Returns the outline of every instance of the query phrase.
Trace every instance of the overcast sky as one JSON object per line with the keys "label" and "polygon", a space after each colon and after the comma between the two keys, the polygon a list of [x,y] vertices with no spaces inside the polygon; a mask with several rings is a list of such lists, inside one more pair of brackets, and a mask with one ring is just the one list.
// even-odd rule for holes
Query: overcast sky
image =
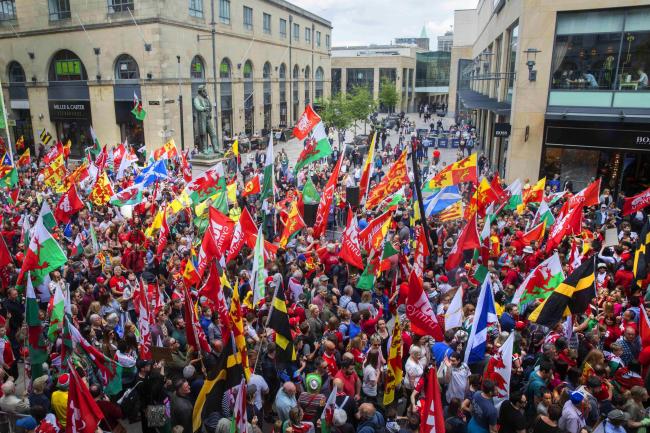
{"label": "overcast sky", "polygon": [[331,21],[333,26],[332,39],[332,46],[378,44],[387,44],[398,37],[418,37],[424,25],[431,42],[431,48],[435,49],[437,45],[435,38],[448,30],[453,23],[453,10],[458,9],[467,9],[476,7],[478,0],[289,0],[293,3]]}

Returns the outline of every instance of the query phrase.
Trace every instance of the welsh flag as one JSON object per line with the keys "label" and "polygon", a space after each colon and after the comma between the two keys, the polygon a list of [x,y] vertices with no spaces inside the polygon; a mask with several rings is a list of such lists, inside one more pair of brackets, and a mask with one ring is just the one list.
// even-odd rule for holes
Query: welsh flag
{"label": "welsh flag", "polygon": [[90,152],[96,159],[97,157],[101,151],[101,146],[98,138],[95,132],[93,127],[91,125],[90,129],[93,145],[89,149]]}
{"label": "welsh flag", "polygon": [[542,200],[533,220],[533,225],[535,225],[542,222],[546,223],[546,227],[551,227],[555,223],[555,219],[546,201]]}
{"label": "welsh flag", "polygon": [[517,179],[509,185],[506,190],[509,196],[505,209],[510,210],[514,210],[523,204],[523,188],[522,183],[520,179]]}
{"label": "welsh flag", "polygon": [[337,390],[338,389],[334,388],[329,395],[322,413],[321,420],[321,433],[329,433],[333,424],[333,419],[334,411],[337,407],[336,402],[336,398]]}
{"label": "welsh flag", "polygon": [[48,351],[47,344],[42,331],[42,323],[39,317],[38,299],[36,297],[35,291],[31,281],[31,275],[28,274],[25,296],[26,296],[26,302],[25,307],[26,311],[25,318],[28,330],[28,340],[29,356],[31,367],[31,373],[33,378],[42,376],[44,373],[42,365],[48,358]]}
{"label": "welsh flag", "polygon": [[509,337],[506,340],[495,355],[490,358],[484,374],[484,379],[491,379],[495,384],[495,393],[494,398],[498,401],[503,401],[509,397],[510,382],[511,376],[514,339],[514,333],[510,333]]}
{"label": "welsh flag", "polygon": [[20,272],[18,278],[18,282],[22,282],[25,274],[30,271],[38,284],[42,282],[44,277],[50,272],[59,268],[67,262],[67,257],[57,242],[51,235],[44,225],[43,221],[40,217],[35,224]]}
{"label": "welsh flag", "polygon": [[537,299],[542,300],[547,299],[557,286],[564,281],[565,277],[560,259],[557,252],[533,269],[517,290],[513,298],[512,303],[522,305],[530,303]]}
{"label": "welsh flag", "polygon": [[121,377],[122,367],[120,364],[109,358],[85,339],[73,324],[68,322],[71,339],[74,346],[80,347],[82,351],[98,369],[100,374],[105,394],[109,395],[116,395],[122,388]]}
{"label": "welsh flag", "polygon": [[83,242],[84,244],[84,239],[81,233],[78,233],[75,238],[70,254],[71,257],[76,257],[81,255],[84,251]]}
{"label": "welsh flag", "polygon": [[307,143],[300,155],[294,169],[294,173],[298,171],[308,164],[327,157],[332,154],[332,147],[325,131],[325,127],[319,117],[319,121],[312,130],[312,138],[307,140]]}
{"label": "welsh flag", "polygon": [[142,121],[144,121],[147,113],[146,112],[143,107],[142,102],[138,97],[136,93],[134,91],[134,106],[131,112],[137,120]]}
{"label": "welsh flag", "polygon": [[142,192],[142,188],[138,185],[134,185],[124,189],[114,194],[110,199],[109,203],[115,206],[120,207],[128,205],[136,205],[142,202],[143,198]]}
{"label": "welsh flag", "polygon": [[265,164],[263,174],[263,182],[260,199],[262,201],[267,197],[274,197],[274,172],[273,141],[273,134],[269,134],[269,142],[266,153]]}
{"label": "welsh flag", "polygon": [[50,306],[48,306],[48,310],[50,310],[50,322],[47,335],[50,341],[54,342],[61,331],[62,332],[65,313],[65,298],[60,286],[61,285],[56,285],[54,295],[50,302]]}

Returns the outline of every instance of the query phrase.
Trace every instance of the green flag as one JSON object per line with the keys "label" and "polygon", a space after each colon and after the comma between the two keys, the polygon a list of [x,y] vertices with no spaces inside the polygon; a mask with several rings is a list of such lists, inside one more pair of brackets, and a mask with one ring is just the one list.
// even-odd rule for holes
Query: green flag
{"label": "green flag", "polygon": [[43,200],[42,206],[38,217],[42,222],[46,229],[51,232],[57,225],[57,223],[49,205],[47,200]]}
{"label": "green flag", "polygon": [[266,273],[264,267],[264,237],[261,225],[258,232],[254,250],[253,264],[251,273],[250,284],[253,291],[253,305],[256,306],[259,301],[265,297],[265,283]]}
{"label": "green flag", "polygon": [[303,197],[303,202],[306,204],[318,204],[320,201],[320,195],[316,189],[312,181],[310,176],[308,176],[306,181],[303,187],[302,193]]}
{"label": "green flag", "polygon": [[298,172],[301,169],[308,164],[327,157],[332,154],[332,148],[329,140],[327,136],[323,122],[321,121],[314,126],[312,133],[312,140],[310,140],[299,156],[298,160],[294,169],[294,173]]}
{"label": "green flag", "polygon": [[260,198],[262,201],[267,197],[274,197],[274,167],[273,144],[273,134],[269,134],[269,142],[266,153],[265,163],[263,175],[264,175],[263,184]]}
{"label": "green flag", "polygon": [[38,301],[36,297],[34,288],[31,281],[31,275],[28,274],[25,294],[26,298],[25,309],[25,318],[28,330],[28,340],[29,356],[31,367],[31,374],[33,378],[42,376],[44,372],[42,365],[48,358],[48,354],[46,342],[43,335],[42,328],[42,323],[39,317],[39,312]]}

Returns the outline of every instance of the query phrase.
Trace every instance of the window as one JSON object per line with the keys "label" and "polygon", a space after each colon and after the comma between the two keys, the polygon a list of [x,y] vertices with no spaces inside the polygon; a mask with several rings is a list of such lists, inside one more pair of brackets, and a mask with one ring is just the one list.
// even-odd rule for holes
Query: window
{"label": "window", "polygon": [[10,83],[24,83],[26,80],[26,76],[24,70],[20,64],[16,61],[12,61],[8,67],[8,75]]}
{"label": "window", "polygon": [[190,0],[189,3],[189,15],[195,17],[199,18],[203,18],[203,0]]}
{"label": "window", "polygon": [[305,40],[307,43],[311,43],[311,28],[305,27]]}
{"label": "window", "polygon": [[245,134],[250,135],[254,132],[254,105],[253,82],[253,67],[251,61],[248,59],[244,65],[243,73],[244,83],[244,109],[245,119],[244,130]]}
{"label": "window", "polygon": [[332,68],[331,71],[331,93],[333,97],[341,92],[341,68]]}
{"label": "window", "polygon": [[119,56],[116,62],[115,69],[115,80],[133,80],[139,78],[139,69],[137,64],[134,58],[127,54],[122,54],[124,55]]}
{"label": "window", "polygon": [[264,33],[269,34],[271,34],[271,15],[266,13],[263,13],[263,29]]}
{"label": "window", "polygon": [[346,85],[347,93],[352,93],[355,87],[366,87],[372,95],[374,87],[374,68],[347,68],[347,81]]}
{"label": "window", "polygon": [[287,36],[287,21],[284,19],[280,19],[279,23],[279,27],[280,37],[282,38],[286,38]]}
{"label": "window", "polygon": [[326,48],[330,49],[330,35],[326,35],[325,38]]}
{"label": "window", "polygon": [[220,22],[224,24],[230,24],[230,0],[219,0],[219,14]]}
{"label": "window", "polygon": [[300,32],[300,28],[299,24],[295,23],[293,25],[293,37],[294,41],[299,41]]}
{"label": "window", "polygon": [[4,21],[15,20],[16,18],[15,4],[15,0],[0,0],[0,21]]}
{"label": "window", "polygon": [[85,68],[83,64],[77,55],[71,51],[67,50],[61,50],[55,54],[50,65],[48,77],[49,81],[63,81],[86,80],[87,76]]}
{"label": "window", "polygon": [[233,133],[232,124],[232,89],[231,72],[232,74],[231,62],[226,58],[222,60],[219,68],[220,86],[221,118],[222,134],[228,137],[232,137]]}
{"label": "window", "polygon": [[48,0],[49,17],[50,21],[54,21],[58,20],[69,19],[71,16],[69,0]]}
{"label": "window", "polygon": [[264,130],[271,130],[271,113],[272,115],[271,106],[271,65],[269,62],[265,62],[263,69],[263,94],[264,116]]}
{"label": "window", "polygon": [[299,66],[295,65],[293,70],[292,77],[292,91],[293,113],[293,123],[297,122],[299,107]]}
{"label": "window", "polygon": [[304,103],[306,104],[310,102],[311,72],[310,67],[308,66],[307,65],[304,71],[305,87],[305,93],[304,91],[305,96]]}
{"label": "window", "polygon": [[515,80],[517,55],[518,39],[518,25],[515,25],[510,31],[510,40],[508,56],[508,88],[506,96],[506,101],[512,101],[514,84]]}
{"label": "window", "polygon": [[204,63],[201,57],[197,55],[192,60],[190,70],[190,74],[192,81],[197,81],[201,82],[205,81],[205,70]]}
{"label": "window", "polygon": [[134,0],[108,0],[108,13],[128,12],[129,10],[134,11]]}
{"label": "window", "polygon": [[249,30],[252,30],[253,26],[253,9],[249,7],[245,6],[243,8],[243,23],[245,28]]}
{"label": "window", "polygon": [[321,45],[321,33],[320,31],[316,31],[316,43],[317,47],[320,47]]}
{"label": "window", "polygon": [[322,100],[323,96],[323,88],[324,72],[322,68],[318,67],[315,73],[315,90],[314,103],[318,103]]}

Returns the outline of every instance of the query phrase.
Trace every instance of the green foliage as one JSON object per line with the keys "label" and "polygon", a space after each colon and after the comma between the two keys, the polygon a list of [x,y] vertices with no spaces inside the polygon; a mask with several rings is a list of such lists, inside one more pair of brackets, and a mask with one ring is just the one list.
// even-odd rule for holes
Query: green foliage
{"label": "green foliage", "polygon": [[327,100],[322,101],[322,108],[320,112],[320,115],[325,125],[333,127],[339,130],[344,130],[350,127],[353,121],[351,118],[349,110],[349,100],[340,93]]}
{"label": "green foliage", "polygon": [[379,97],[379,101],[382,105],[388,109],[389,113],[391,113],[394,111],[395,107],[399,100],[399,95],[395,87],[395,83],[385,78],[380,83]]}
{"label": "green foliage", "polygon": [[371,113],[375,112],[376,106],[376,101],[374,101],[370,92],[366,87],[358,86],[352,89],[352,91],[349,95],[349,112],[355,125],[357,121],[365,121]]}

